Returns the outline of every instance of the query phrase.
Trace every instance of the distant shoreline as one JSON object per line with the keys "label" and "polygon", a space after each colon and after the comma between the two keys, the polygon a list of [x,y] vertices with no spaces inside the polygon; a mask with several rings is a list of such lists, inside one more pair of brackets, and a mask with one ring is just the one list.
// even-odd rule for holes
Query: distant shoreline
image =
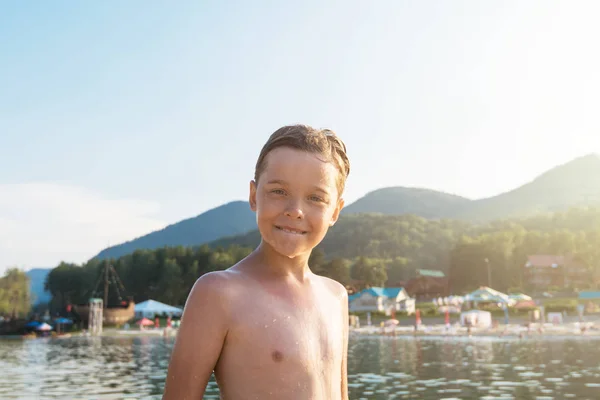
{"label": "distant shoreline", "polygon": [[[480,337],[496,338],[543,339],[547,338],[566,339],[593,338],[600,339],[600,325],[593,322],[579,322],[554,325],[550,323],[542,325],[538,323],[531,323],[529,330],[526,326],[517,324],[501,325],[494,328],[472,328],[470,332],[467,327],[456,324],[447,326],[443,324],[427,325],[422,325],[415,331],[414,326],[398,326],[394,327],[366,326],[355,328],[350,326],[349,331],[350,337],[385,337],[389,338],[400,337],[413,337],[438,339]],[[0,340],[34,340],[38,339],[49,340],[64,340],[74,338],[108,337],[115,338],[121,338],[130,337],[134,338],[147,337],[153,337],[176,338],[178,329],[174,328],[167,328],[140,330],[136,329],[125,330],[110,328],[104,330],[101,335],[95,336],[80,332],[65,336],[32,338],[18,335],[8,335],[0,336]]]}
{"label": "distant shoreline", "polygon": [[429,325],[421,325],[417,330],[410,326],[383,327],[375,326],[368,326],[356,328],[350,328],[350,334],[356,336],[385,337],[403,336],[420,337],[438,337],[442,338],[461,337],[487,337],[510,338],[538,338],[553,337],[578,338],[593,337],[600,338],[600,325],[597,326],[594,322],[580,322],[554,325],[550,323],[541,324],[539,323],[532,323],[529,328],[523,325],[514,324],[504,325],[499,325],[494,328],[472,328],[469,333],[468,328],[457,324],[447,326],[443,324]]}

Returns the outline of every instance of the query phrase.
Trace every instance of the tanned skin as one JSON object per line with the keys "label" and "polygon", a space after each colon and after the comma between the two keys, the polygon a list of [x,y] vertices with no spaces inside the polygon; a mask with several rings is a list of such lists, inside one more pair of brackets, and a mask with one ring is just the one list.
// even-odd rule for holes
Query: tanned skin
{"label": "tanned skin", "polygon": [[347,367],[348,327],[347,293],[344,287],[335,281],[312,273],[308,265],[308,259],[313,248],[322,241],[329,227],[335,223],[344,204],[336,184],[339,172],[333,164],[321,160],[317,155],[285,147],[273,149],[266,157],[266,167],[257,182],[250,182],[250,206],[256,213],[262,240],[258,248],[242,261],[227,270],[205,274],[195,283],[186,304],[169,366],[163,400],[202,399],[213,370],[223,400],[283,399],[290,400],[348,400]]}

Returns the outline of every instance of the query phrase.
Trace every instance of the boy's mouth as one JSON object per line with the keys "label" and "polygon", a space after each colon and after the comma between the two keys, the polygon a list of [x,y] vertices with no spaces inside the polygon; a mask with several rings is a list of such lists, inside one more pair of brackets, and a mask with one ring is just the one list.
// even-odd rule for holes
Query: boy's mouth
{"label": "boy's mouth", "polygon": [[307,233],[307,231],[299,230],[301,229],[296,229],[291,227],[283,226],[276,226],[278,225],[274,226],[279,230],[280,230],[286,233],[292,234],[303,235]]}

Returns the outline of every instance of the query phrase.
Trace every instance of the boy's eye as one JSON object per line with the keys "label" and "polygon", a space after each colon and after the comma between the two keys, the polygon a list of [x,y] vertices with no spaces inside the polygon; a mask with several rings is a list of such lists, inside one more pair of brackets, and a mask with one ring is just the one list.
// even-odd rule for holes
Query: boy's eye
{"label": "boy's eye", "polygon": [[324,201],[321,197],[317,196],[312,196],[309,198],[313,201],[322,202]]}
{"label": "boy's eye", "polygon": [[275,189],[271,191],[272,193],[277,194],[283,194],[281,195],[285,194],[285,191],[281,189]]}

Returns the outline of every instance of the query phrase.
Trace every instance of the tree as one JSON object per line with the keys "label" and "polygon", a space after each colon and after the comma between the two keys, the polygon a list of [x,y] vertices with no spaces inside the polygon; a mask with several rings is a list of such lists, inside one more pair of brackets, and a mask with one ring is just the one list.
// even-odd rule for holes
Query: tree
{"label": "tree", "polygon": [[[103,272],[106,265],[113,266],[125,288],[125,292],[119,291],[120,299],[114,285],[109,285],[108,304],[114,304],[126,297],[130,296],[137,302],[152,299],[170,304],[179,305],[184,304],[189,293],[196,280],[205,273],[229,268],[248,255],[252,249],[235,246],[211,250],[207,245],[195,248],[179,246],[175,247],[166,247],[153,250],[139,250],[115,260],[106,260],[100,261],[93,259],[82,265],[63,263],[51,270],[47,277],[46,288],[52,295],[51,308],[55,310],[64,308],[68,303],[86,303],[91,295],[102,296],[104,276]],[[99,292],[93,293],[98,288]]]}
{"label": "tree", "polygon": [[26,273],[17,268],[11,268],[6,271],[4,276],[0,280],[0,314],[7,314],[14,318],[17,318],[22,315],[28,313],[31,308],[31,300],[29,286],[29,279]]}
{"label": "tree", "polygon": [[449,274],[449,279],[450,288],[453,293],[459,294],[487,284],[487,266],[485,262],[487,255],[484,247],[479,240],[468,237],[463,237],[457,246],[451,251],[451,260]]}
{"label": "tree", "polygon": [[181,268],[174,259],[168,258],[162,268],[161,275],[158,285],[161,301],[162,301],[168,304],[183,304],[181,301],[181,289],[184,284],[181,273]]}
{"label": "tree", "polygon": [[325,275],[325,270],[326,265],[325,255],[322,249],[316,247],[311,253],[309,259],[308,264],[312,272],[318,275]]}
{"label": "tree", "polygon": [[368,259],[365,257],[359,257],[357,261],[352,265],[351,274],[353,279],[363,282],[364,285],[369,287],[376,286],[383,286],[387,279],[387,275],[384,261],[379,259]]}
{"label": "tree", "polygon": [[74,303],[85,303],[91,295],[94,288],[94,280],[95,276],[93,268],[98,264],[92,264],[91,267],[86,268],[73,264],[62,262],[59,266],[50,271],[46,279],[45,288],[52,295],[51,306],[54,309],[63,309],[67,304]]}
{"label": "tree", "polygon": [[329,262],[323,267],[325,274],[323,275],[335,280],[343,285],[349,284],[350,280],[350,263],[346,260],[339,258],[335,258]]}
{"label": "tree", "polygon": [[[523,274],[527,256],[535,254],[570,255],[584,262],[588,268],[589,284],[579,286],[597,287],[600,283],[600,208],[588,208],[526,218],[501,220],[480,224],[451,220],[430,220],[410,215],[374,215],[366,214],[344,215],[312,253],[308,261],[312,271],[347,285],[354,279],[368,286],[391,286],[414,277],[417,269],[441,270],[449,277],[451,291],[456,294],[466,293],[488,283],[488,264],[490,268],[493,288],[503,291],[516,287],[528,290]],[[205,273],[229,268],[250,253],[260,241],[260,235],[255,231],[238,237],[224,239],[212,244],[198,247],[165,247],[153,250],[139,250],[115,260],[108,260],[121,278],[128,294],[137,302],[151,298],[168,303],[183,304],[196,280]],[[52,307],[60,307],[70,302],[86,302],[95,286],[103,264],[93,259],[82,265],[62,263],[48,274],[47,288],[53,296]],[[5,289],[2,293],[0,306],[7,303]]]}
{"label": "tree", "polygon": [[409,260],[403,257],[396,257],[389,260],[386,264],[386,270],[388,278],[387,281],[388,285],[395,285],[399,281],[405,281],[411,278],[411,273],[412,271],[408,268]]}

